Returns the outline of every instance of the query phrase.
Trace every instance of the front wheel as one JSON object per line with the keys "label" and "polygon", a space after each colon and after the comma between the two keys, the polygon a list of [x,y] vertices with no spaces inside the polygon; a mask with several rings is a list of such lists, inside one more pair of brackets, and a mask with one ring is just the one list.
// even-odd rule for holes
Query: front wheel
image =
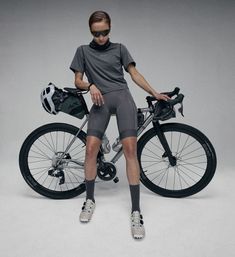
{"label": "front wheel", "polygon": [[138,158],[141,170],[141,182],[149,189],[153,192],[168,197],[186,197],[194,194],[206,187],[213,177],[216,169],[216,154],[212,144],[204,134],[198,130],[188,125],[176,123],[168,123],[160,125],[160,129],[165,136],[174,159],[176,160],[176,165],[172,166],[169,162],[166,152],[160,142],[156,131],[153,127],[143,135],[138,142]]}
{"label": "front wheel", "polygon": [[[55,199],[66,199],[77,196],[85,191],[85,186],[84,181],[85,177],[84,172],[85,147],[86,143],[86,133],[82,131],[76,136],[79,129],[71,125],[62,123],[52,123],[40,127],[31,133],[24,142],[21,148],[19,156],[19,165],[23,177],[29,186],[38,193],[44,196]],[[64,153],[68,146],[72,142],[73,142],[71,146],[65,154]]]}

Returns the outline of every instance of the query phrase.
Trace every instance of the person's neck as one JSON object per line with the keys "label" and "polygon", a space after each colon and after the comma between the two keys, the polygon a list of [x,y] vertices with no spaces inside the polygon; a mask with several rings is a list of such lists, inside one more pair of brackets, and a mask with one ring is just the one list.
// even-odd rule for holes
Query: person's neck
{"label": "person's neck", "polygon": [[90,42],[89,46],[94,49],[97,50],[103,50],[107,49],[110,45],[111,43],[109,39],[107,40],[105,44],[101,45],[99,45],[94,39]]}

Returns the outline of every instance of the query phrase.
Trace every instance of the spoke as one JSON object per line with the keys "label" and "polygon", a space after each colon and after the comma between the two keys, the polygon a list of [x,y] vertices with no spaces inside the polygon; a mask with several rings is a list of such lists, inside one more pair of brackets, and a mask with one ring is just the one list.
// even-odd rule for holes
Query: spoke
{"label": "spoke", "polygon": [[29,161],[28,164],[37,163],[43,162],[47,161],[47,162],[51,160],[40,160],[38,161]]}
{"label": "spoke", "polygon": [[48,173],[47,175],[42,183],[43,186],[45,182],[49,176]]}
{"label": "spoke", "polygon": [[142,156],[144,156],[154,159],[154,160],[159,159],[159,160],[163,158],[159,156],[152,157],[154,156],[150,156],[146,154],[142,154]]}
{"label": "spoke", "polygon": [[33,177],[43,172],[48,171],[48,168],[46,168],[41,171],[37,172],[33,174],[32,172],[32,175]]}
{"label": "spoke", "polygon": [[50,132],[50,135],[53,147],[55,153],[56,151],[57,153],[54,143],[52,136],[52,132]]}
{"label": "spoke", "polygon": [[56,131],[56,151],[58,148],[58,131]]}
{"label": "spoke", "polygon": [[178,167],[179,170],[189,178],[196,183],[197,181],[190,176],[181,169]]}
{"label": "spoke", "polygon": [[[181,150],[179,157],[183,157],[181,155],[183,151],[184,151],[196,142],[198,141],[194,140],[193,142],[189,144],[185,147],[183,147],[185,148]],[[189,137],[189,136],[188,135],[188,137]],[[183,156],[184,156],[184,155],[183,154]]]}
{"label": "spoke", "polygon": [[[165,150],[163,148],[156,144],[151,141],[153,140],[149,140],[149,143],[153,144],[155,146],[163,152]],[[159,141],[158,137],[154,137],[158,139],[156,140]]]}
{"label": "spoke", "polygon": [[179,149],[181,137],[181,133],[180,133],[178,141],[177,150],[176,152],[177,154]]}
{"label": "spoke", "polygon": [[28,158],[33,158],[43,160],[51,160],[51,158],[44,158],[36,156],[29,155]]}
{"label": "spoke", "polygon": [[162,160],[163,161],[155,162],[154,163],[147,166],[144,166],[144,169],[148,168],[154,165],[156,165],[160,163],[166,163],[166,161]]}
{"label": "spoke", "polygon": [[[65,181],[66,182],[62,185],[64,185],[68,188],[66,189],[69,190],[68,185],[69,184]],[[60,184],[61,191],[63,191],[62,186]],[[68,173],[67,174],[68,176]]]}
{"label": "spoke", "polygon": [[[205,154],[200,154],[202,155],[199,155],[185,159],[183,160],[188,160],[201,157],[201,156],[205,156]],[[205,163],[206,163],[206,162],[205,161]]]}
{"label": "spoke", "polygon": [[189,135],[188,135],[186,140],[182,148],[178,154],[180,154],[177,156],[181,157],[180,156],[185,147],[185,145],[186,145],[189,138]]}
{"label": "spoke", "polygon": [[[166,171],[165,173],[164,171],[162,178],[161,178],[159,183],[157,184],[160,185],[166,173]],[[165,169],[165,171],[168,169],[169,168]]]}
{"label": "spoke", "polygon": [[[41,152],[43,154],[39,154],[39,153],[38,154],[50,159],[51,158],[47,155],[40,149],[35,145],[32,146],[36,148],[40,151],[38,152]],[[36,152],[33,150],[31,150],[32,152],[37,153],[37,152]]]}
{"label": "spoke", "polygon": [[183,189],[182,186],[181,178],[185,183],[186,184],[189,186],[190,186],[186,180],[185,180],[183,176],[182,177],[179,171],[179,168],[176,169],[178,169],[178,173],[177,171],[180,181],[181,187],[181,189]]}
{"label": "spoke", "polygon": [[[161,174],[165,172],[167,169],[168,168],[165,168],[161,170],[163,171],[151,180],[152,181],[159,177],[160,175],[161,177]],[[152,174],[152,173],[151,172],[151,174]],[[148,175],[149,175],[149,174],[148,173]],[[158,183],[158,185],[159,185],[159,184]]]}
{"label": "spoke", "polygon": [[[71,141],[70,138],[71,140],[72,135],[70,134],[68,141],[67,139],[66,148],[67,148]],[[74,136],[74,135],[73,134],[73,136]],[[65,148],[65,150],[66,150],[66,149]]]}
{"label": "spoke", "polygon": [[[43,159],[49,159],[51,158],[45,155],[35,151],[31,149],[30,152],[32,152],[41,156],[45,158]],[[28,157],[30,157],[29,155]],[[38,156],[38,158],[39,158],[39,157]]]}
{"label": "spoke", "polygon": [[[156,173],[161,172],[167,169],[169,167],[165,168],[162,168],[158,170],[150,172],[151,173],[145,174],[148,176]],[[147,173],[147,172],[146,171],[146,173]]]}
{"label": "spoke", "polygon": [[147,150],[155,156],[161,157],[147,147],[144,148]]}
{"label": "spoke", "polygon": [[85,155],[79,156],[77,157],[79,158],[74,158],[77,154],[78,156],[78,153],[72,156],[72,161],[78,162],[76,161],[83,162],[84,162],[85,158]]}
{"label": "spoke", "polygon": [[[57,186],[59,182],[58,178],[57,181],[56,180],[54,191],[56,191]],[[58,191],[59,191],[59,190],[58,189]]]}
{"label": "spoke", "polygon": [[[180,165],[184,166],[185,165],[184,164],[188,165],[192,166],[196,168],[200,169],[204,171],[205,169],[206,168],[202,168],[198,166],[191,163],[184,162],[182,159]],[[183,164],[181,163],[185,163]]]}
{"label": "spoke", "polygon": [[53,153],[56,153],[52,150],[54,149],[52,149],[49,147],[47,146],[49,145],[47,145],[40,139],[37,140],[42,144]]}
{"label": "spoke", "polygon": [[31,168],[29,169],[31,170],[44,169],[50,168],[52,166],[47,167],[49,166],[45,167],[43,167]]}
{"label": "spoke", "polygon": [[166,190],[168,178],[169,173],[169,169],[167,169],[167,175],[166,179],[165,188]]}
{"label": "spoke", "polygon": [[55,150],[47,138],[46,135],[43,135],[43,136],[52,150],[51,150],[54,154],[55,152]]}
{"label": "spoke", "polygon": [[205,161],[198,162],[200,161],[196,162],[185,162],[184,160],[180,160],[179,162],[181,165],[181,162],[187,165],[191,165],[200,164],[207,164],[207,162]]}
{"label": "spoke", "polygon": [[[47,171],[43,172],[43,174],[36,180],[39,181],[42,177]],[[47,176],[48,176],[48,175],[47,174]],[[46,178],[47,178],[47,177],[46,176]],[[43,183],[42,182],[42,184],[43,184]]]}
{"label": "spoke", "polygon": [[[202,175],[197,173],[197,172],[194,171],[187,167],[184,166],[186,165],[180,165],[181,167],[191,172],[200,177],[202,177]],[[203,171],[205,171],[204,168]]]}
{"label": "spoke", "polygon": [[201,146],[199,147],[194,150],[192,150],[192,151],[180,156],[181,158],[192,153],[197,151],[202,148]]}
{"label": "spoke", "polygon": [[51,185],[55,178],[56,177],[52,177],[50,184],[49,183],[48,189],[50,189]]}
{"label": "spoke", "polygon": [[[70,153],[74,151],[76,149],[82,144],[84,143],[80,143],[72,149],[71,148]],[[83,149],[79,152],[84,151],[84,149]],[[75,144],[75,143],[74,142],[74,144]]]}
{"label": "spoke", "polygon": [[176,167],[174,165],[174,179],[173,186],[173,190],[175,190],[175,179],[176,171]]}
{"label": "spoke", "polygon": [[73,174],[75,173],[70,170],[67,171],[70,172],[74,177],[76,181],[80,184],[83,182],[80,182],[77,178],[77,177],[82,179],[83,181],[84,179],[84,177],[82,177],[76,174]]}
{"label": "spoke", "polygon": [[66,172],[67,175],[69,179],[72,186],[73,186],[73,183],[69,175],[69,172]]}

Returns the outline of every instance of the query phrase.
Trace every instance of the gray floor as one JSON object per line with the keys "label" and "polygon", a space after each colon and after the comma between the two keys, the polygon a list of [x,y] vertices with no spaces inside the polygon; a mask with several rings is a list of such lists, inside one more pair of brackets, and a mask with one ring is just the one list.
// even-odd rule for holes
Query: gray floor
{"label": "gray floor", "polygon": [[31,190],[23,180],[20,174],[17,163],[3,163],[2,169],[5,175],[1,177],[0,195],[1,211],[0,216],[1,236],[0,252],[3,257],[22,256],[55,256],[59,257],[70,256],[154,256],[168,257],[185,256],[195,257],[202,256],[210,257],[221,256],[232,256],[235,251],[234,229],[235,221],[235,209],[233,205],[235,194],[233,189],[234,173],[232,169],[225,169],[218,167],[217,172],[213,180],[206,189],[194,196],[182,199],[171,199],[157,196],[141,185],[141,206],[145,221],[146,235],[145,239],[138,242],[132,239],[130,232],[129,212],[130,208],[130,201],[127,180],[120,170],[124,162],[123,158],[119,165],[120,181],[117,185],[112,182],[100,183],[96,185],[96,198],[97,206],[92,221],[88,224],[80,224],[78,217],[85,194],[69,200],[52,200],[42,197]]}

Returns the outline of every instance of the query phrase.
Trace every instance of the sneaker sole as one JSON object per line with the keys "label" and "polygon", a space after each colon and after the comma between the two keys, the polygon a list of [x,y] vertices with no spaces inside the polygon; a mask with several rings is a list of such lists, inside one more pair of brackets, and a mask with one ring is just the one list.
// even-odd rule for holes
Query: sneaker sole
{"label": "sneaker sole", "polygon": [[87,223],[91,220],[87,219],[89,220],[85,219],[80,219],[80,222],[85,223]]}
{"label": "sneaker sole", "polygon": [[136,235],[132,236],[135,238],[133,239],[143,239],[144,238],[144,234],[143,236],[139,235],[138,236]]}

